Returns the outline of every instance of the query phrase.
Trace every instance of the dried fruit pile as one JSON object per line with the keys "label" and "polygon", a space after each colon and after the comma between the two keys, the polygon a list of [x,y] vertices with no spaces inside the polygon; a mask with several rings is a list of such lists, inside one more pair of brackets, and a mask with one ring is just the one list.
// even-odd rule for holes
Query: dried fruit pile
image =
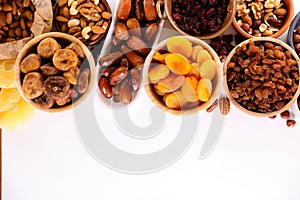
{"label": "dried fruit pile", "polygon": [[156,11],[156,0],[121,0],[117,10],[117,21],[114,28],[114,34],[112,38],[112,46],[111,53],[99,59],[100,71],[100,78],[98,82],[98,86],[101,93],[104,97],[113,99],[113,102],[118,103],[129,104],[140,87],[141,80],[140,73],[146,58],[150,51],[150,48],[156,35],[158,28],[157,22],[158,18]]}
{"label": "dried fruit pile", "polygon": [[150,82],[153,90],[166,106],[171,109],[180,110],[187,110],[202,104],[210,100],[212,94],[216,87],[216,74],[217,68],[216,63],[208,51],[201,46],[194,44],[185,38],[178,36],[168,38],[167,42],[166,49],[161,49],[154,54],[153,59],[149,67],[148,76]]}
{"label": "dried fruit pile", "polygon": [[0,43],[9,42],[22,39],[23,38],[31,36],[31,31],[30,29],[32,25],[34,20],[34,16],[35,8],[31,0],[13,0],[11,1],[0,1],[0,8],[1,6],[0,13]]}
{"label": "dried fruit pile", "polygon": [[275,43],[254,41],[250,40],[250,42],[237,47],[235,53],[226,67],[227,67],[226,75],[228,88],[231,95],[241,106],[251,111],[261,113],[270,113],[282,109],[293,97],[298,89],[299,77],[299,69],[296,61],[291,52],[285,49],[280,45]]}
{"label": "dried fruit pile", "polygon": [[0,63],[0,128],[14,129],[14,128],[30,119],[34,113],[33,107],[31,106],[22,99],[16,87],[14,76],[14,70],[15,60],[2,60]]}
{"label": "dried fruit pile", "polygon": [[37,45],[36,49],[34,49],[20,62],[21,78],[21,82],[23,93],[25,97],[34,101],[36,105],[43,109],[55,108],[67,105],[79,99],[87,90],[89,83],[90,69],[85,66],[80,66],[85,57],[85,53],[79,45],[75,43],[71,43],[57,38],[56,39],[49,37],[44,39]]}
{"label": "dried fruit pile", "polygon": [[201,1],[193,0],[172,0],[172,17],[176,23],[183,31],[192,35],[198,36],[199,35],[203,35],[216,32],[221,29],[224,21],[227,14],[227,8],[229,4],[229,0],[199,0]]}

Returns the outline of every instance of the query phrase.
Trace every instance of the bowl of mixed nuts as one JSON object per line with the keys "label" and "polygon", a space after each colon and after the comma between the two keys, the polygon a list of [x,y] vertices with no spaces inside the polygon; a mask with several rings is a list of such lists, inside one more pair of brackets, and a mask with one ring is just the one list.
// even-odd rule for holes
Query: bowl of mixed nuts
{"label": "bowl of mixed nuts", "polygon": [[220,89],[222,82],[222,65],[217,54],[214,51],[209,45],[197,38],[189,36],[174,36],[163,41],[152,49],[145,62],[143,73],[143,77],[144,87],[148,96],[153,103],[163,110],[172,114],[178,115],[194,113],[200,110],[204,110],[211,106],[215,100],[219,97]]}
{"label": "bowl of mixed nuts", "polygon": [[107,33],[111,23],[112,14],[109,5],[106,0],[59,0],[56,5],[54,11],[54,20],[55,26],[58,31],[72,35],[80,40],[87,45],[91,45],[96,43],[102,39]]}
{"label": "bowl of mixed nuts", "polygon": [[288,109],[293,105],[300,93],[299,82],[300,59],[294,50],[287,44],[277,39],[262,37],[257,37],[255,38],[249,39],[241,43],[233,49],[225,61],[224,72],[224,88],[230,100],[238,109],[247,114],[262,117],[270,117],[281,113]]}
{"label": "bowl of mixed nuts", "polygon": [[192,36],[196,37],[200,39],[208,39],[213,38],[220,35],[230,26],[235,14],[236,0],[193,0],[189,1],[175,0],[164,0],[165,11],[168,19],[174,28],[183,35]]}
{"label": "bowl of mixed nuts", "polygon": [[95,77],[95,65],[93,57],[89,50],[81,41],[74,37],[64,33],[56,32],[50,32],[38,36],[28,42],[21,50],[16,60],[15,69],[15,79],[19,92],[26,101],[38,110],[49,112],[58,112],[68,110],[78,105],[86,98],[92,87]]}
{"label": "bowl of mixed nuts", "polygon": [[289,27],[293,18],[294,12],[294,7],[293,0],[268,0],[256,1],[238,0],[236,8],[236,14],[234,19],[232,23],[235,29],[246,38],[261,37],[270,37],[277,38],[286,31]]}

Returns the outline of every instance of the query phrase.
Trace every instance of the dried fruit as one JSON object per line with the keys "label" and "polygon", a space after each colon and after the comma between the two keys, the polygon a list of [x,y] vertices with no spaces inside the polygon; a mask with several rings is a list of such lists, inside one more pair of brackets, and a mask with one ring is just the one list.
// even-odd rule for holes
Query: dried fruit
{"label": "dried fruit", "polygon": [[205,61],[200,65],[199,70],[200,76],[203,78],[207,78],[211,80],[215,77],[216,71],[216,66],[217,68],[215,61],[210,59]]}
{"label": "dried fruit", "polygon": [[198,98],[201,101],[206,102],[210,99],[212,92],[212,83],[209,79],[205,78],[200,80],[199,80],[197,88]]}
{"label": "dried fruit", "polygon": [[70,84],[67,79],[61,76],[52,76],[48,78],[47,78],[43,84],[42,88],[41,86],[43,92],[48,96],[48,98],[56,100],[59,100],[63,98],[67,95],[68,95],[70,88]]}
{"label": "dried fruit", "polygon": [[67,71],[71,69],[72,68],[77,67],[78,63],[78,58],[75,52],[69,49],[58,49],[53,56],[52,61],[55,67],[60,70],[65,71]]}
{"label": "dried fruit", "polygon": [[16,87],[16,83],[14,79],[14,68],[15,60],[2,60],[4,61],[0,61],[0,88],[12,88]]}
{"label": "dried fruit", "polygon": [[131,0],[120,0],[117,10],[117,19],[122,20],[127,20],[131,10]]}
{"label": "dried fruit", "polygon": [[197,90],[198,84],[198,79],[196,77],[190,76],[192,77],[186,77],[181,89],[183,95],[186,100],[190,102],[197,102],[198,100]]}
{"label": "dried fruit", "polygon": [[51,38],[44,38],[39,44],[37,48],[37,51],[40,56],[47,59],[52,58],[54,54],[57,50],[61,49],[61,46],[55,39]]}
{"label": "dried fruit", "polygon": [[84,94],[87,90],[89,85],[89,81],[90,71],[88,68],[84,68],[86,69],[82,69],[84,70],[79,74],[77,82],[78,82],[76,86],[77,91],[81,94]]}
{"label": "dried fruit", "polygon": [[177,74],[184,75],[188,73],[191,69],[191,67],[190,63],[188,59],[182,55],[177,53],[172,53],[168,55],[167,55],[165,59],[166,64],[172,72]]}
{"label": "dried fruit", "polygon": [[18,94],[18,90],[16,88],[12,88],[6,89],[7,88],[2,88],[0,91],[0,112],[3,112],[8,110],[12,108],[20,99],[21,98],[19,92]]}
{"label": "dried fruit", "polygon": [[34,100],[35,104],[41,108],[44,109],[49,109],[53,106],[55,102],[54,99],[50,99],[47,95],[44,94],[39,97],[35,99]]}
{"label": "dried fruit", "polygon": [[154,66],[149,69],[148,76],[150,80],[151,83],[156,83],[160,80],[166,78],[169,74],[170,70],[169,69],[166,65],[160,64],[158,64]]}
{"label": "dried fruit", "polygon": [[39,69],[39,68],[41,64],[41,59],[39,55],[35,54],[31,53],[33,54],[30,54],[23,59],[20,65],[20,68],[21,72],[25,73],[25,74],[29,72],[34,71],[38,69]]}
{"label": "dried fruit", "polygon": [[165,93],[173,92],[174,91],[181,87],[185,80],[184,76],[173,74],[171,74],[165,78],[161,80],[157,83],[157,88],[160,92]]}
{"label": "dried fruit", "polygon": [[181,93],[183,92],[178,91],[176,92],[174,92],[169,94],[165,96],[164,101],[167,107],[173,109],[177,109],[177,110],[181,108],[184,108],[188,103],[186,99],[185,99],[183,94]]}
{"label": "dried fruit", "polygon": [[177,53],[182,55],[188,58],[192,55],[192,43],[188,40],[185,38],[178,36],[174,36],[176,37],[172,37],[167,40],[167,50],[172,53]]}
{"label": "dried fruit", "polygon": [[101,93],[102,93],[104,97],[109,98],[111,98],[113,96],[113,92],[108,80],[104,77],[102,77],[99,79],[98,86],[99,88]]}
{"label": "dried fruit", "polygon": [[207,50],[203,49],[204,50],[199,50],[197,56],[197,63],[201,65],[204,61],[211,60],[212,60],[212,56],[210,54]]}
{"label": "dried fruit", "polygon": [[42,75],[38,72],[31,72],[27,74],[26,74],[23,80],[22,87],[23,92],[25,97],[29,99],[33,99],[38,97],[42,95],[43,93],[43,79]]}

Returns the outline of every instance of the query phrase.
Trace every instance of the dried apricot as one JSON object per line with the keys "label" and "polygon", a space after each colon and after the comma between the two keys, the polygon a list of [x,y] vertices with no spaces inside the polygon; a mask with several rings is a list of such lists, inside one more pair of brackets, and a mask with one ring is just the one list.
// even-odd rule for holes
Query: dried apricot
{"label": "dried apricot", "polygon": [[204,102],[206,102],[210,99],[212,91],[212,83],[209,79],[205,78],[201,79],[198,83],[197,89],[198,95],[198,99]]}
{"label": "dried apricot", "polygon": [[186,77],[181,89],[183,95],[186,100],[190,102],[197,102],[198,100],[197,92],[198,82],[197,78],[193,76],[189,77]]}
{"label": "dried apricot", "polygon": [[169,74],[170,70],[169,69],[166,65],[160,64],[159,64],[155,66],[150,68],[149,71],[148,75],[151,83],[155,83],[162,79],[166,78]]}
{"label": "dried apricot", "polygon": [[178,109],[183,108],[189,103],[184,97],[181,91],[177,91],[172,93],[171,93],[165,96],[164,101],[167,107],[173,109]]}
{"label": "dried apricot", "polygon": [[161,80],[160,80],[157,85],[157,88],[160,92],[165,93],[173,92],[174,91],[181,87],[185,80],[185,77],[180,75],[172,74]]}
{"label": "dried apricot", "polygon": [[192,55],[192,43],[188,40],[185,38],[179,36],[175,36],[170,38],[167,40],[167,48],[169,52],[174,53],[178,53],[188,58]]}
{"label": "dried apricot", "polygon": [[198,61],[197,60],[198,52],[201,50],[203,50],[203,47],[199,45],[195,45],[192,49],[192,53],[191,57],[194,62]]}
{"label": "dried apricot", "polygon": [[197,63],[199,63],[201,65],[204,61],[209,60],[213,59],[212,58],[212,57],[208,51],[203,49],[204,50],[200,50],[197,55]]}
{"label": "dried apricot", "polygon": [[197,63],[193,63],[191,64],[191,68],[190,72],[185,76],[193,76],[197,78],[199,80],[200,79],[200,75],[199,71],[200,65]]}
{"label": "dried apricot", "polygon": [[154,59],[160,61],[161,63],[165,63],[165,57],[170,54],[168,53],[162,54],[159,52],[155,52],[153,56]]}
{"label": "dried apricot", "polygon": [[208,60],[204,61],[200,66],[199,71],[201,77],[203,78],[207,78],[211,80],[215,77],[216,71],[216,62],[213,60]]}
{"label": "dried apricot", "polygon": [[184,75],[188,73],[191,69],[191,65],[188,59],[182,55],[177,53],[173,53],[168,55],[167,55],[165,59],[166,64],[172,72],[177,74]]}

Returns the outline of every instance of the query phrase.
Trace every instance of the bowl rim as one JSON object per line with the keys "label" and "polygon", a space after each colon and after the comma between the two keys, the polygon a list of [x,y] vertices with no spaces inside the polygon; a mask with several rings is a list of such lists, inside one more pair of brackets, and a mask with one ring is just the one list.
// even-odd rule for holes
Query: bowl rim
{"label": "bowl rim", "polygon": [[230,61],[232,57],[235,53],[237,48],[243,46],[241,45],[248,44],[251,40],[253,41],[272,42],[280,45],[286,49],[288,51],[290,51],[297,62],[298,66],[298,71],[300,75],[300,61],[299,57],[296,53],[289,45],[282,41],[278,39],[269,37],[253,37],[255,38],[250,38],[244,41],[239,44],[230,52],[225,61],[224,66],[223,83],[226,94],[232,104],[241,111],[246,114],[258,117],[270,117],[279,114],[284,111],[289,109],[294,103],[297,99],[300,93],[300,79],[298,82],[298,87],[296,92],[293,97],[284,107],[279,110],[268,113],[262,113],[251,111],[245,108],[238,103],[232,96],[229,90],[227,82],[227,66]]}
{"label": "bowl rim", "polygon": [[[284,0],[284,2],[288,1],[289,3],[289,7],[290,9],[286,8],[288,9],[288,14],[286,18],[285,22],[281,28],[275,33],[269,36],[260,36],[263,37],[267,37],[276,38],[280,36],[289,28],[291,23],[294,16],[294,4],[293,0]],[[256,38],[256,36],[252,35],[251,35],[246,32],[239,26],[237,22],[236,17],[234,17],[232,23],[233,26],[235,30],[243,36],[249,39],[252,38]]]}
{"label": "bowl rim", "polygon": [[[95,62],[93,57],[91,53],[84,43],[83,43],[78,39],[68,34],[59,32],[48,32],[50,33],[45,33],[38,36],[34,38],[24,45],[24,46],[20,51],[16,59],[15,65],[14,80],[15,78],[17,88],[20,94],[24,100],[38,110],[50,113],[55,113],[69,110],[78,106],[81,102],[85,100],[91,91],[94,84],[96,71],[95,73]],[[45,109],[41,108],[34,103],[33,100],[26,98],[22,90],[20,75],[21,76],[20,68],[20,64],[23,58],[28,54],[27,50],[31,48],[42,40],[46,38],[51,37],[55,39],[58,38],[58,39],[67,40],[71,43],[73,42],[79,45],[83,50],[85,54],[89,65],[90,73],[89,81],[89,85],[86,92],[78,99],[74,102],[66,106],[63,106],[56,108]]]}
{"label": "bowl rim", "polygon": [[[223,66],[217,53],[205,42],[198,38],[192,36],[180,35],[172,36],[160,42],[154,46],[146,58],[145,61],[142,73],[142,77],[143,87],[146,93],[146,96],[150,99],[151,103],[158,107],[162,110],[168,113],[176,115],[180,115],[193,114],[206,109],[210,107],[219,96],[221,94],[223,78]],[[166,46],[168,39],[172,37],[182,37],[187,39],[195,45],[201,45],[204,49],[208,50],[210,54],[213,58],[216,63],[217,67],[216,76],[217,78],[215,87],[209,100],[203,104],[184,110],[179,109],[179,110],[172,109],[167,107],[160,101],[153,95],[155,95],[151,88],[151,84],[148,77],[148,73],[151,61],[152,61],[154,53]]]}
{"label": "bowl rim", "polygon": [[294,43],[294,41],[293,36],[296,29],[300,27],[300,10],[295,17],[294,17],[289,29],[287,37],[287,41],[290,46],[295,50]]}
{"label": "bowl rim", "polygon": [[[164,0],[164,9],[168,19],[173,28],[183,35],[188,36],[196,37],[196,38],[205,40],[206,39],[210,39],[216,37],[220,35],[228,29],[232,23],[233,20],[236,12],[236,0],[229,0],[229,3],[227,9],[227,14],[225,18],[222,26],[219,30],[213,33],[202,35],[192,35],[183,31],[184,30],[180,29],[175,21],[172,16],[172,10],[171,12],[172,6],[172,0]],[[224,23],[226,21],[227,19],[227,23]]]}
{"label": "bowl rim", "polygon": [[[87,42],[83,42],[84,44],[92,46],[95,45],[103,39],[107,34],[110,28],[112,20],[112,18],[111,17],[108,21],[108,26],[105,32],[99,37],[95,40]],[[56,16],[58,16],[58,10],[59,6],[58,5],[58,1],[56,1],[56,2],[53,7],[55,8],[54,9],[53,15],[54,13],[53,22],[54,26],[57,31],[62,32],[62,28],[59,24],[56,19]],[[99,0],[102,1],[98,3],[103,3],[106,9],[108,9],[105,11],[112,13],[111,10],[111,8],[109,4],[106,0]],[[67,32],[66,34],[68,34]]]}

